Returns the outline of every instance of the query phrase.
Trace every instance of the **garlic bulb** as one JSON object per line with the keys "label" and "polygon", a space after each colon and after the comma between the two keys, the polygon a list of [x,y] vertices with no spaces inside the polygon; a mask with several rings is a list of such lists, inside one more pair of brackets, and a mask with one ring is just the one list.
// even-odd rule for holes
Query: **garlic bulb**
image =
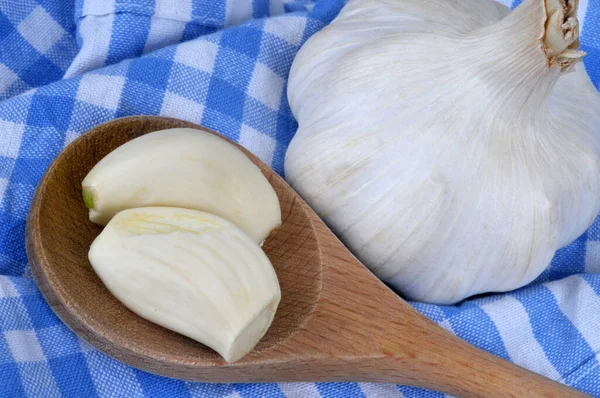
{"label": "garlic bulb", "polygon": [[111,293],[128,308],[145,319],[194,339],[214,349],[228,362],[234,362],[248,353],[263,336],[271,324],[281,296],[278,280],[269,259],[255,242],[234,224],[211,214],[193,210],[163,207],[150,207],[122,211],[112,219],[93,243],[89,252],[89,259],[94,269]]}
{"label": "garlic bulb", "polygon": [[213,213],[237,224],[258,243],[264,241],[271,231],[281,224],[281,214],[279,200],[273,188],[257,166],[240,150],[228,142],[205,131],[186,128],[178,128],[149,133],[123,144],[98,162],[81,183],[84,201],[89,210],[90,220],[103,226],[119,211],[130,208],[149,206],[169,206],[194,209]]}
{"label": "garlic bulb", "polygon": [[589,227],[600,209],[600,98],[580,62],[579,37],[576,0],[526,0],[513,12],[491,0],[350,0],[332,24],[309,39],[295,58],[289,78],[288,98],[300,126],[288,149],[285,162],[285,177],[365,265],[407,298],[441,304],[454,303],[477,293],[509,291],[531,282],[549,264],[556,250],[572,242]]}

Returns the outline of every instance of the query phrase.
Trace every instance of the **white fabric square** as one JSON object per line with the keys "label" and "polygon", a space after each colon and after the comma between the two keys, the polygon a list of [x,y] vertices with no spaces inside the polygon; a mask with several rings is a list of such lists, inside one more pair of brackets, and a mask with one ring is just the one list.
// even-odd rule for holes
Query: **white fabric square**
{"label": "white fabric square", "polygon": [[181,96],[166,91],[163,101],[160,114],[163,116],[168,116],[187,120],[198,124],[202,119],[204,107],[203,104],[198,103]]}
{"label": "white fabric square", "polygon": [[[3,276],[0,279],[0,298],[14,297],[18,297],[19,293],[7,277]],[[8,180],[4,179],[0,179],[0,202],[2,199],[3,192],[6,187]],[[3,180],[4,180],[4,190],[3,187]]]}
{"label": "white fabric square", "polygon": [[105,108],[115,110],[117,109],[125,79],[120,76],[113,76],[88,74],[83,76],[80,82],[76,98],[80,101]]}
{"label": "white fabric square", "polygon": [[24,130],[25,130],[25,125],[2,120],[0,120],[0,156],[12,158],[16,158],[18,154]]}
{"label": "white fabric square", "polygon": [[65,33],[64,29],[45,11],[43,7],[38,6],[18,25],[17,30],[35,49],[42,53],[46,53],[54,44],[60,40]]}
{"label": "white fabric square", "polygon": [[214,43],[204,40],[192,40],[179,45],[178,45],[174,61],[191,67],[192,67],[211,74],[213,71],[215,61],[218,50],[218,45]]}
{"label": "white fabric square", "polygon": [[178,0],[175,2],[172,0],[155,0],[154,5],[154,18],[160,18],[171,19],[184,22],[188,22],[192,20],[192,0]]}
{"label": "white fabric square", "polygon": [[180,43],[184,30],[186,26],[186,22],[160,18],[152,18],[150,29],[146,41],[144,49],[144,54],[173,44]]}
{"label": "white fabric square", "polygon": [[113,13],[115,8],[115,0],[104,0],[100,1],[96,0],[83,0],[82,13],[83,16],[96,15],[101,15]]}
{"label": "white fabric square", "polygon": [[[498,300],[481,305],[481,309],[487,314],[492,321],[503,342],[510,359],[518,365],[528,369],[537,369],[537,372],[547,377],[555,380],[560,378],[560,374],[549,360],[543,348],[539,343],[535,336],[527,310],[520,301],[513,297],[507,295]],[[526,351],[522,347],[527,347]]]}
{"label": "white fabric square", "polygon": [[242,124],[239,142],[239,144],[243,146],[258,157],[268,165],[272,164],[274,153],[276,146],[276,140],[256,130],[245,124]]}
{"label": "white fabric square", "polygon": [[261,102],[273,110],[278,111],[285,82],[283,78],[261,63],[257,62],[248,88],[248,94]]}
{"label": "white fabric square", "polygon": [[579,22],[579,32],[583,32],[585,22],[587,18],[586,17],[588,8],[589,0],[580,0],[579,2],[578,9],[578,13],[577,11]]}
{"label": "white fabric square", "polygon": [[594,351],[597,360],[600,359],[600,352],[597,351],[600,346],[600,333],[598,333],[598,326],[600,322],[600,313],[597,311],[600,306],[600,297],[589,283],[578,275],[573,275],[561,280],[548,283],[544,285],[552,292],[561,311],[569,320]]}
{"label": "white fabric square", "polygon": [[12,330],[4,333],[7,342],[14,359],[18,362],[26,362],[45,361],[45,357],[42,350],[34,330]]}
{"label": "white fabric square", "polygon": [[77,138],[80,136],[80,133],[74,131],[68,130],[65,135],[65,138],[63,146],[65,147],[75,140]]}
{"label": "white fabric square", "polygon": [[586,273],[600,273],[600,241],[594,241],[590,240],[586,242],[585,270]]}
{"label": "white fabric square", "polygon": [[358,383],[359,386],[366,398],[402,398],[403,396],[397,386],[393,384],[365,383]]}
{"label": "white fabric square", "polygon": [[281,38],[294,45],[297,46],[301,43],[304,33],[307,21],[305,17],[286,16],[281,18],[270,18],[265,20],[264,31]]}
{"label": "white fabric square", "polygon": [[1,62],[0,65],[0,94],[2,93],[12,85],[18,79],[18,75]]}
{"label": "white fabric square", "polygon": [[102,67],[105,64],[109,49],[114,19],[114,14],[97,16],[91,15],[81,19],[79,26],[79,33],[83,40],[83,44],[80,50],[66,72],[64,77],[65,79],[84,72]]}
{"label": "white fabric square", "polygon": [[8,185],[8,180],[5,178],[0,178],[0,208],[1,210],[2,206],[4,194]]}
{"label": "white fabric square", "polygon": [[252,18],[252,12],[253,2],[245,0],[226,0],[226,7],[225,11],[226,17],[226,26],[233,26],[238,25],[243,22]]}
{"label": "white fabric square", "polygon": [[316,384],[312,383],[279,383],[278,385],[284,394],[286,398],[301,398],[318,397],[322,397],[322,396],[317,388]]}
{"label": "white fabric square", "polygon": [[64,396],[59,389],[49,364],[45,362],[28,362],[26,363],[22,363],[19,367],[19,374],[21,379],[21,383],[26,393],[26,397],[60,397]]}

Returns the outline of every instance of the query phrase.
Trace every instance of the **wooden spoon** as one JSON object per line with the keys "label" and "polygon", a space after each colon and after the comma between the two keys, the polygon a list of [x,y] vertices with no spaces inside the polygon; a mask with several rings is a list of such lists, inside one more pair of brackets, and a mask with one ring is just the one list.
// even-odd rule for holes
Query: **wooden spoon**
{"label": "wooden spoon", "polygon": [[585,395],[505,361],[470,345],[449,333],[421,315],[375,277],[351,254],[301,198],[275,173],[249,152],[241,148],[261,169],[276,190],[281,203],[283,223],[266,241],[264,248],[275,268],[281,285],[282,299],[272,326],[253,352],[236,363],[228,365],[213,351],[199,343],[144,320],[126,308],[110,294],[93,270],[87,259],[89,246],[102,229],[88,220],[88,212],[81,198],[81,182],[92,167],[108,153],[129,140],[149,132],[176,127],[202,128],[187,122],[168,118],[141,116],[118,119],[98,126],[73,142],[55,160],[42,178],[32,203],[27,226],[27,251],[32,270],[44,297],[61,320],[80,336],[101,351],[131,366],[160,375],[189,380],[215,382],[352,381],[396,383],[432,389],[462,397],[581,397]]}

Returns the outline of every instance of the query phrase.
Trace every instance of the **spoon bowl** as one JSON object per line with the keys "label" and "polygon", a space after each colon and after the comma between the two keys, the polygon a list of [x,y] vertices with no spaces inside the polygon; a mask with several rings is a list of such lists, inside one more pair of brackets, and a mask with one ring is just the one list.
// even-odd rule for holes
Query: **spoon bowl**
{"label": "spoon bowl", "polygon": [[282,225],[270,235],[263,247],[275,269],[281,286],[282,298],[274,320],[268,332],[251,353],[233,364],[228,364],[213,351],[202,344],[152,323],[134,314],[112,296],[91,267],[87,256],[90,245],[103,228],[89,221],[88,212],[81,198],[81,181],[98,161],[122,144],[146,133],[170,128],[185,127],[208,130],[192,123],[164,117],[137,116],[118,119],[97,126],[71,143],[55,160],[44,175],[36,191],[29,214],[26,237],[28,258],[38,285],[46,300],[62,321],[81,337],[99,350],[131,366],[160,375],[188,380],[215,382],[352,381],[399,383],[437,390],[463,397],[576,397],[585,395],[502,360],[468,344],[444,330],[420,314],[377,279],[351,254],[310,208],[284,180],[248,151],[236,144],[262,171],[276,191],[282,209]]}

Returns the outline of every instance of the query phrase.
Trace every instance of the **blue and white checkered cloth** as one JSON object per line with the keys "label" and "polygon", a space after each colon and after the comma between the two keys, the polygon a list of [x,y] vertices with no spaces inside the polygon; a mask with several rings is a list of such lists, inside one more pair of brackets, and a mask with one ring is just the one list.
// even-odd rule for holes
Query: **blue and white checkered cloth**
{"label": "blue and white checkered cloth", "polygon": [[[306,39],[330,22],[343,5],[343,0],[47,0],[0,0],[0,397],[275,397],[302,398],[325,397],[436,397],[444,395],[403,386],[354,383],[244,384],[220,385],[184,382],[156,376],[123,365],[82,342],[55,316],[41,296],[29,271],[24,246],[25,220],[32,196],[44,171],[64,146],[91,127],[117,117],[140,114],[167,115],[199,123],[239,142],[281,174],[285,150],[297,127],[285,95],[286,78],[295,54]],[[600,396],[600,219],[580,239],[558,253],[549,268],[533,284],[514,292],[469,300],[455,307],[413,303],[417,309],[456,335],[501,357],[593,395]],[[582,44],[588,54],[584,63],[596,85],[600,84],[600,0],[581,0]]]}

